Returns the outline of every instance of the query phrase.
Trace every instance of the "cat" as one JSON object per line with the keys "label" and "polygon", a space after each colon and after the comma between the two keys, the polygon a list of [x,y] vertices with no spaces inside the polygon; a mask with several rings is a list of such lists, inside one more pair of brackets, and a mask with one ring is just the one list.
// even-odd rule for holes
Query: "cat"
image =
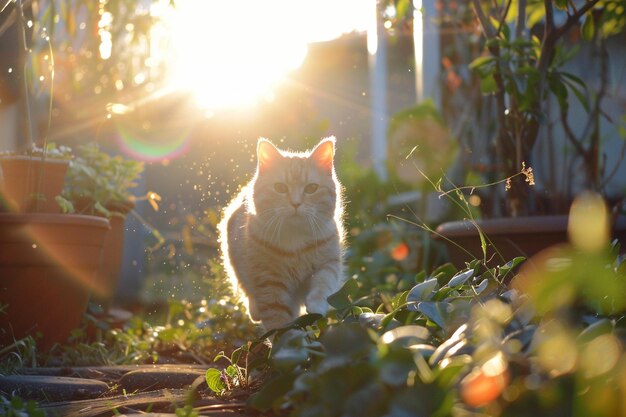
{"label": "cat", "polygon": [[339,290],[345,281],[343,271],[344,231],[342,221],[343,212],[342,189],[334,170],[335,138],[330,137],[321,140],[313,150],[297,153],[280,150],[263,137],[257,142],[257,167],[255,175],[226,208],[218,229],[224,265],[235,290],[243,290],[248,313],[253,322],[259,322],[265,330],[280,328],[297,318],[303,305],[308,313],[326,314],[329,308],[327,297]]}

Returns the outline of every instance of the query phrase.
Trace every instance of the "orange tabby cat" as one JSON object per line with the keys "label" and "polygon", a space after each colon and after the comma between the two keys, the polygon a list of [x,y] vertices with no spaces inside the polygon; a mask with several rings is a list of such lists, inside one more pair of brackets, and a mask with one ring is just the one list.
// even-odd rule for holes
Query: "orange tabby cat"
{"label": "orange tabby cat", "polygon": [[235,287],[239,287],[247,297],[249,314],[252,320],[261,322],[266,330],[282,326],[298,317],[303,304],[308,313],[326,313],[329,307],[326,298],[340,289],[344,281],[342,260],[343,240],[341,187],[334,170],[335,138],[325,138],[310,152],[296,153],[279,150],[267,140],[259,139],[257,147],[257,173],[225,210],[223,219],[218,227],[225,267]]}

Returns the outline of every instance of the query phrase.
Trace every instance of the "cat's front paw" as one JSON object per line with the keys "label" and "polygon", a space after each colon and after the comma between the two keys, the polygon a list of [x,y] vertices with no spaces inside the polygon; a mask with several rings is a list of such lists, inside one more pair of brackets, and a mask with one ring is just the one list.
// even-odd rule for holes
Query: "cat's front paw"
{"label": "cat's front paw", "polygon": [[320,314],[325,316],[329,309],[329,305],[326,299],[321,299],[317,297],[308,297],[305,302],[306,311],[310,314],[315,313]]}

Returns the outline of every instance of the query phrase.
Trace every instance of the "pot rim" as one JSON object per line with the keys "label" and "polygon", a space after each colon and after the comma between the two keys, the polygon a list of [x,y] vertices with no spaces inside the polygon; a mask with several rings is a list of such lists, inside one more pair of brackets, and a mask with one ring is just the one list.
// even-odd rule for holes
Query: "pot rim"
{"label": "pot rim", "polygon": [[[492,218],[488,219],[477,219],[476,222],[483,232],[488,235],[525,234],[536,231],[543,232],[556,232],[566,230],[568,226],[569,215],[544,215],[540,216]],[[439,238],[438,234],[447,237],[465,236],[469,234],[479,234],[475,226],[469,219],[445,222],[437,226],[435,238]],[[621,229],[626,229],[626,216],[618,216],[612,228]]]}
{"label": "pot rim", "polygon": [[[43,156],[25,155],[0,155],[0,163],[5,162],[16,161],[39,162],[43,162]],[[69,164],[70,160],[66,159],[53,158],[53,157],[48,156],[44,159],[46,163],[59,164]]]}
{"label": "pot rim", "polygon": [[61,225],[80,225],[97,227],[106,229],[110,229],[110,224],[109,220],[103,217],[77,214],[47,213],[0,213],[0,224],[52,224],[50,223]]}

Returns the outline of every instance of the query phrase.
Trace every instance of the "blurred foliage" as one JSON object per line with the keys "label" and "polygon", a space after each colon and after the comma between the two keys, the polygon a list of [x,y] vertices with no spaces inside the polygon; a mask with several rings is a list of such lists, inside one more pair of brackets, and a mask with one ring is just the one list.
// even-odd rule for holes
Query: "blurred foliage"
{"label": "blurred foliage", "polygon": [[437,179],[450,175],[452,164],[457,156],[457,143],[449,131],[448,124],[432,99],[426,99],[418,104],[394,114],[390,120],[387,134],[388,138],[388,151],[389,157],[388,170],[409,184],[422,185],[421,190],[425,191],[426,178]]}
{"label": "blurred foliage", "polygon": [[[39,1],[34,13],[33,34],[42,32],[49,35],[54,53],[56,72],[55,87],[60,93],[56,99],[66,102],[81,95],[96,96],[106,92],[113,94],[126,88],[140,86],[165,69],[155,66],[154,59],[150,60],[152,29],[160,19],[150,13],[150,4],[163,3],[158,0],[143,2],[135,0],[119,0],[95,1],[74,0],[65,2]],[[33,55],[33,69],[35,74],[40,73],[39,68],[46,68],[42,58],[48,47],[34,36]],[[123,48],[117,44],[125,44]]]}
{"label": "blurred foliage", "polygon": [[[549,269],[535,276],[533,291],[527,295],[503,285],[522,259],[489,270],[479,261],[470,262],[465,270],[457,271],[449,264],[428,273],[418,275],[413,286],[372,310],[358,299],[359,282],[349,280],[341,291],[328,299],[336,310],[327,318],[313,317],[304,325],[306,316],[300,319],[300,331],[277,330],[269,363],[271,371],[266,384],[249,399],[249,406],[257,411],[300,416],[467,415],[519,416],[524,415],[574,415],[615,416],[624,410],[626,358],[622,351],[624,340],[624,292],[622,287],[626,274],[624,259],[615,255],[618,248],[613,246],[611,256],[582,253],[573,249],[554,258],[566,266],[556,272]],[[577,297],[564,302],[560,292],[577,295],[586,301],[582,306],[574,301]],[[578,284],[583,278],[589,284],[584,288]],[[577,274],[581,279],[565,280]],[[606,290],[610,296],[607,310]],[[583,271],[578,260],[587,266]]]}
{"label": "blurred foliage", "polygon": [[150,318],[148,314],[136,315],[122,327],[104,319],[87,314],[82,327],[74,331],[66,343],[62,345],[56,345],[48,352],[36,351],[34,339],[30,338],[18,342],[17,349],[13,346],[4,348],[0,353],[4,365],[3,373],[9,373],[22,367],[53,366],[123,365],[132,364],[167,363],[210,363],[217,353],[243,343],[253,334],[254,328],[239,304],[230,298],[204,300],[193,303],[182,300],[171,300],[164,310],[168,313],[163,317]]}
{"label": "blurred foliage", "polygon": [[[369,296],[373,299],[380,299],[380,292],[395,292],[406,289],[413,276],[423,269],[441,262],[443,258],[442,248],[432,241],[430,228],[435,226],[436,221],[427,222],[427,208],[421,195],[425,195],[428,190],[435,190],[424,178],[414,165],[409,168],[420,181],[409,182],[399,177],[395,170],[390,170],[388,179],[383,180],[371,169],[365,169],[354,157],[340,159],[337,168],[338,176],[345,185],[344,191],[345,213],[344,218],[348,243],[346,262],[348,276],[356,278],[364,284],[359,296]],[[352,149],[343,150],[348,154],[356,154]]]}
{"label": "blurred foliage", "polygon": [[4,395],[0,395],[0,415],[7,417],[44,417],[45,413],[43,410],[39,409],[35,401],[27,401],[17,396],[13,396],[9,399],[4,397]]}

